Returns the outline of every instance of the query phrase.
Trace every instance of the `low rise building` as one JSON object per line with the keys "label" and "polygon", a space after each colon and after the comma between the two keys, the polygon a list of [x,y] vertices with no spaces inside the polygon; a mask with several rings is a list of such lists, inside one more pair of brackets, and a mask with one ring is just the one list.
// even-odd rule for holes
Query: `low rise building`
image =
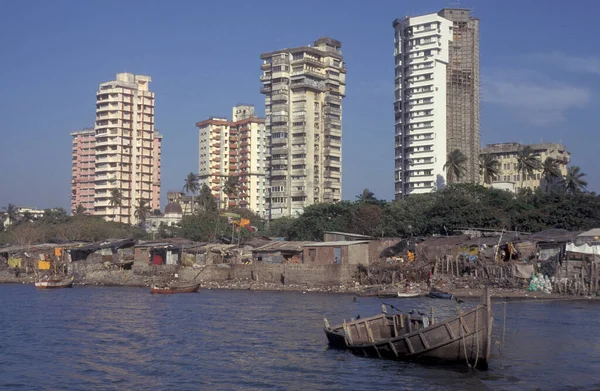
{"label": "low rise building", "polygon": [[[500,173],[498,177],[492,179],[491,187],[496,188],[515,191],[522,188],[533,189],[547,186],[541,169],[537,170],[533,176],[527,175],[523,178],[520,178],[524,174],[518,170],[518,155],[520,150],[527,146],[531,147],[534,153],[539,157],[540,163],[544,162],[546,158],[550,157],[556,160],[562,177],[566,176],[567,170],[567,165],[570,161],[570,155],[565,146],[559,143],[522,144],[514,142],[489,144],[482,150],[482,155],[487,154],[493,155],[499,163],[499,167]],[[561,178],[555,178],[549,186],[557,186]]]}

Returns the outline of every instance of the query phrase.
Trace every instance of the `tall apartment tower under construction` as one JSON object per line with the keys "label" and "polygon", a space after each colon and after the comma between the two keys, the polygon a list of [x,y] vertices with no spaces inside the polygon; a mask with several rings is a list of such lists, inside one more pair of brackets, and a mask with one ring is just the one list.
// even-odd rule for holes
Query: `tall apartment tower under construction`
{"label": "tall apartment tower under construction", "polygon": [[479,145],[480,141],[479,112],[479,20],[471,16],[468,9],[446,8],[437,13],[394,20],[395,33],[395,198],[399,199],[406,195],[430,192],[446,185],[447,180],[444,168],[449,152],[459,149],[467,158],[464,174],[458,180],[462,182],[479,182]]}
{"label": "tall apartment tower under construction", "polygon": [[316,39],[313,45],[275,51],[261,55],[261,69],[263,73],[260,79],[263,84],[261,91],[265,96],[266,131],[270,136],[270,154],[269,169],[270,189],[268,199],[270,219],[286,216],[294,216],[303,211],[305,207],[320,202],[336,202],[342,199],[342,100],[345,95],[345,77],[346,71],[341,50],[341,42],[327,37]]}

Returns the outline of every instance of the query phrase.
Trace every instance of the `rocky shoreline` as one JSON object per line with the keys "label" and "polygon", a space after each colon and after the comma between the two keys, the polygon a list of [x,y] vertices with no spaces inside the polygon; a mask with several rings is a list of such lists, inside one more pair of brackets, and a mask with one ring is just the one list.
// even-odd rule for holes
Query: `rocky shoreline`
{"label": "rocky shoreline", "polygon": [[[341,294],[345,294],[357,296],[374,296],[364,293],[367,292],[403,290],[404,288],[397,285],[361,285],[357,282],[347,285],[311,286],[303,284],[287,284],[263,282],[258,282],[248,279],[234,279],[225,281],[209,281],[199,280],[202,289],[248,290],[257,291],[280,291],[311,292]],[[151,278],[134,275],[125,271],[114,273],[103,273],[98,275],[76,276],[74,286],[96,286],[149,287],[154,283],[165,281],[159,278]],[[517,299],[550,300],[599,300],[599,297],[563,295],[555,293],[531,292],[525,289],[513,288],[490,288],[492,298],[513,300]],[[34,284],[34,274],[22,274],[17,277],[13,274],[6,272],[0,272],[0,283],[27,284]],[[483,290],[479,288],[467,288],[449,287],[444,290],[459,298],[477,298],[481,296]],[[420,291],[425,295],[428,291],[426,284],[413,284],[411,289]],[[192,280],[182,275],[182,280]]]}

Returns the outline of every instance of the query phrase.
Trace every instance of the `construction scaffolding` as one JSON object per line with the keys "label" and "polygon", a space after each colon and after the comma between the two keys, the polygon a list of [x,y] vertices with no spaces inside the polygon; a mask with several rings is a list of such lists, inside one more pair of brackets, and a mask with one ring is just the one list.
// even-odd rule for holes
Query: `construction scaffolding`
{"label": "construction scaffolding", "polygon": [[480,126],[480,75],[479,52],[479,20],[471,15],[470,10],[454,8],[445,8],[439,12],[439,15],[453,22],[453,39],[449,46],[450,53],[447,71],[447,153],[457,149],[464,153],[467,158],[466,173],[460,177],[459,182],[473,182],[478,183],[480,179],[479,168]]}

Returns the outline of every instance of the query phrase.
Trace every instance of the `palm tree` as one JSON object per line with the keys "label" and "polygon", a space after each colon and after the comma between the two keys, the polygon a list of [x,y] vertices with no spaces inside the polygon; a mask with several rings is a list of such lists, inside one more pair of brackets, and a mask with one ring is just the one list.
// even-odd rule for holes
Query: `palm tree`
{"label": "palm tree", "polygon": [[541,169],[541,162],[538,154],[529,146],[525,146],[517,151],[517,170],[520,174],[521,189],[523,188],[523,184],[526,175],[534,176],[536,170]]}
{"label": "palm tree", "polygon": [[497,159],[496,156],[490,153],[482,154],[479,158],[480,170],[480,174],[483,178],[484,183],[489,185],[495,178],[499,177],[500,173],[500,163]]}
{"label": "palm tree", "polygon": [[15,223],[19,220],[19,213],[18,209],[14,204],[10,203],[7,205],[8,206],[3,208],[9,221],[8,224],[11,225]]}
{"label": "palm tree", "polygon": [[217,209],[217,206],[215,198],[207,184],[203,184],[200,189],[199,194],[196,200],[200,208],[205,211],[212,211]]}
{"label": "palm tree", "polygon": [[359,202],[361,202],[365,203],[377,201],[373,192],[372,192],[367,188],[365,188],[360,195],[355,196]]}
{"label": "palm tree", "polygon": [[228,197],[229,198],[238,194],[239,181],[238,177],[234,176],[228,176],[224,186],[223,187],[223,193],[227,195]]}
{"label": "palm tree", "polygon": [[84,215],[86,211],[86,209],[82,204],[78,204],[75,210],[74,209],[74,214],[78,216]]}
{"label": "palm tree", "polygon": [[[113,208],[114,209],[117,207],[121,207],[123,202],[123,197],[121,191],[117,188],[115,188],[111,190],[110,194],[109,203]],[[114,216],[116,216],[116,213],[113,213]]]}
{"label": "palm tree", "polygon": [[541,169],[542,167],[542,176],[545,182],[546,191],[548,191],[552,182],[553,182],[555,178],[560,178],[562,175],[559,166],[559,161],[551,157],[547,157],[542,164]]}
{"label": "palm tree", "polygon": [[568,166],[567,173],[565,178],[563,181],[566,191],[570,193],[576,193],[580,191],[585,191],[588,182],[582,179],[586,174],[580,171],[580,166]]}
{"label": "palm tree", "polygon": [[144,199],[140,199],[137,207],[136,208],[134,212],[134,216],[142,223],[146,221],[147,216],[151,214],[152,213],[152,209],[148,202],[148,200]]}
{"label": "palm tree", "polygon": [[447,182],[449,183],[454,182],[455,179],[460,180],[461,176],[466,173],[466,168],[467,158],[462,151],[456,149],[448,154],[446,163],[443,167],[447,172]]}
{"label": "palm tree", "polygon": [[199,179],[197,175],[191,172],[190,172],[185,179],[185,185],[184,183],[183,189],[186,194],[191,192],[193,196],[199,189],[199,182],[198,184]]}

